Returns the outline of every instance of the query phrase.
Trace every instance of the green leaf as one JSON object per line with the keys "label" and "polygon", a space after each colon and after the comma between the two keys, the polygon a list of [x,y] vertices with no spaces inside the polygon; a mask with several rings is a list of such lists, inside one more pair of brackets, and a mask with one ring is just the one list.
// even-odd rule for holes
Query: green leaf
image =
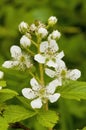
{"label": "green leaf", "polygon": [[16,97],[23,105],[24,106],[30,109],[31,109],[30,101],[31,103],[31,101],[26,98],[22,96],[18,96]]}
{"label": "green leaf", "polygon": [[24,107],[17,105],[12,105],[8,106],[5,110],[4,115],[5,121],[6,119],[8,123],[12,123],[20,121],[31,117],[37,114],[35,113],[37,112],[27,109],[24,108]]}
{"label": "green leaf", "polygon": [[81,99],[86,99],[86,82],[73,81],[69,81],[68,83],[63,86],[58,88],[58,92],[60,93],[63,98],[72,99],[80,100]]}
{"label": "green leaf", "polygon": [[86,127],[85,127],[81,130],[86,130]]}
{"label": "green leaf", "polygon": [[2,117],[0,115],[0,130],[7,130],[8,126],[8,124],[6,120]]}
{"label": "green leaf", "polygon": [[50,111],[40,111],[38,115],[37,114],[37,119],[41,125],[45,126],[46,127],[53,128],[56,123],[57,123],[58,119],[59,119],[57,114],[53,111],[49,110]]}
{"label": "green leaf", "polygon": [[1,89],[0,92],[0,103],[1,103],[7,100],[12,98],[17,95],[18,95],[18,93],[12,90],[8,89]]}
{"label": "green leaf", "polygon": [[0,86],[1,86],[5,87],[6,85],[6,81],[0,81]]}

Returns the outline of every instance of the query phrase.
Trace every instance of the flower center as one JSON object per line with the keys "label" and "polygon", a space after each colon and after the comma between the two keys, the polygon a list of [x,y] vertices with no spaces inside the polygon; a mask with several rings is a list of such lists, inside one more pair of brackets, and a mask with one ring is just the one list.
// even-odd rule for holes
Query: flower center
{"label": "flower center", "polygon": [[52,55],[56,52],[52,49],[54,48],[48,47],[45,52],[46,55]]}
{"label": "flower center", "polygon": [[39,91],[39,94],[42,98],[45,94],[45,88],[41,88]]}
{"label": "flower center", "polygon": [[61,72],[61,77],[64,78],[65,78],[66,74],[66,70],[63,69]]}
{"label": "flower center", "polygon": [[20,58],[20,62],[25,62],[25,57],[22,55]]}

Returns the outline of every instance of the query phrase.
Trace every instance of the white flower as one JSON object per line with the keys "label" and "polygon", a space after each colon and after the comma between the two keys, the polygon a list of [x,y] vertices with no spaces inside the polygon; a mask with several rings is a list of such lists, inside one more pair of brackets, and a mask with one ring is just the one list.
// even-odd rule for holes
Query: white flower
{"label": "white flower", "polygon": [[4,75],[4,72],[0,71],[0,79],[2,79]]}
{"label": "white flower", "polygon": [[31,44],[31,40],[25,35],[23,35],[20,40],[20,45],[25,48],[29,47]]}
{"label": "white flower", "polygon": [[66,77],[69,79],[73,80],[77,80],[79,77],[80,79],[81,73],[78,69],[72,69],[74,70],[69,70],[67,73]]}
{"label": "white flower", "polygon": [[19,30],[21,33],[25,33],[28,29],[28,24],[27,23],[23,21],[23,23],[22,21],[19,25]]}
{"label": "white flower", "polygon": [[50,67],[56,67],[57,65],[58,60],[63,58],[64,54],[63,51],[59,53],[57,53],[57,52],[59,48],[55,40],[51,40],[49,41],[45,41],[40,44],[40,52],[43,54],[36,54],[34,58],[37,62],[44,64],[44,63]]}
{"label": "white flower", "polygon": [[62,79],[65,79],[76,80],[81,76],[81,72],[77,69],[71,70],[67,70],[65,63],[61,60],[58,60],[58,63],[55,69],[56,70],[52,70],[48,68],[45,69],[46,76],[47,74],[49,77],[58,79],[59,85],[60,86],[62,86]]}
{"label": "white flower", "polygon": [[45,104],[47,101],[48,100],[52,103],[57,101],[60,96],[60,94],[58,93],[54,93],[56,89],[56,87],[60,86],[58,84],[58,80],[54,80],[47,85],[48,86],[43,86],[37,82],[38,81],[34,78],[33,77],[30,81],[30,83],[32,87],[32,89],[30,88],[24,88],[22,91],[23,96],[27,98],[32,100],[31,103],[31,107],[34,108],[41,108],[44,102]]}
{"label": "white flower", "polygon": [[67,69],[66,71],[66,66],[64,62],[65,61],[59,60],[58,59],[57,66],[56,65],[55,70],[52,70],[48,68],[45,68],[45,71],[46,75],[47,75],[52,78],[56,78],[58,81],[59,86],[62,86],[62,79],[65,77],[66,73]]}
{"label": "white flower", "polygon": [[57,18],[55,16],[51,16],[48,20],[48,24],[52,26],[57,23]]}
{"label": "white flower", "polygon": [[43,38],[47,36],[48,32],[47,29],[46,29],[42,27],[41,26],[38,30],[38,35],[39,35]]}
{"label": "white flower", "polygon": [[17,68],[18,66],[18,69],[23,70],[27,68],[30,68],[31,67],[30,58],[27,54],[23,53],[20,47],[13,45],[15,46],[12,46],[10,50],[11,54],[11,56],[13,59],[9,61],[5,61],[2,66],[6,68],[11,68],[16,67]]}

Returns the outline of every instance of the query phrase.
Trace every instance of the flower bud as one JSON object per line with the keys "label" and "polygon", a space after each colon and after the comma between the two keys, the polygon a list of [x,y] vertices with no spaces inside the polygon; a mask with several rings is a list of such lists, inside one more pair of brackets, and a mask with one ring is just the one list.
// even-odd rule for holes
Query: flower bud
{"label": "flower bud", "polygon": [[61,33],[57,30],[56,30],[52,32],[52,39],[59,39],[61,35]]}
{"label": "flower bud", "polygon": [[55,16],[51,16],[48,20],[48,24],[52,26],[56,24],[57,22],[57,18]]}
{"label": "flower bud", "polygon": [[36,30],[38,28],[34,25],[36,24],[31,24],[30,29],[32,32]]}
{"label": "flower bud", "polygon": [[47,29],[46,29],[42,27],[41,26],[38,30],[38,33],[43,39],[46,35],[47,37],[48,32]]}
{"label": "flower bud", "polygon": [[29,47],[31,44],[31,40],[26,36],[24,34],[20,40],[20,45],[25,48]]}
{"label": "flower bud", "polygon": [[26,33],[28,29],[28,24],[27,23],[23,21],[23,23],[22,21],[19,25],[19,31],[22,33]]}

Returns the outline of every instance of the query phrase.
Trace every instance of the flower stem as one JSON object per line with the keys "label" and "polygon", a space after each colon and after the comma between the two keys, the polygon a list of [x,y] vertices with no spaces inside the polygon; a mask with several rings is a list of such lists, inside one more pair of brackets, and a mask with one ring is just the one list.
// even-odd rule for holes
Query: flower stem
{"label": "flower stem", "polygon": [[33,77],[40,83],[40,79],[36,76],[29,70],[29,74]]}
{"label": "flower stem", "polygon": [[32,56],[34,56],[34,54],[30,49],[26,49],[28,53]]}
{"label": "flower stem", "polygon": [[[39,63],[39,68],[40,74],[40,78],[42,86],[44,86],[44,69],[43,65]],[[37,40],[38,46],[38,53],[40,53],[40,45],[41,39],[42,38],[38,37],[38,42]]]}
{"label": "flower stem", "polygon": [[41,84],[44,86],[44,71],[43,66],[44,65],[40,64],[39,63],[40,75]]}
{"label": "flower stem", "polygon": [[32,44],[33,44],[37,47],[39,46],[32,40],[31,39]]}
{"label": "flower stem", "polygon": [[[44,88],[44,65],[43,65],[39,63],[40,78],[41,84]],[[41,40],[42,39],[38,38],[38,43],[37,41],[38,45],[38,53],[40,53],[40,44]],[[48,111],[48,100],[44,106],[44,110],[47,111]],[[48,130],[54,130],[52,128],[48,128]]]}

